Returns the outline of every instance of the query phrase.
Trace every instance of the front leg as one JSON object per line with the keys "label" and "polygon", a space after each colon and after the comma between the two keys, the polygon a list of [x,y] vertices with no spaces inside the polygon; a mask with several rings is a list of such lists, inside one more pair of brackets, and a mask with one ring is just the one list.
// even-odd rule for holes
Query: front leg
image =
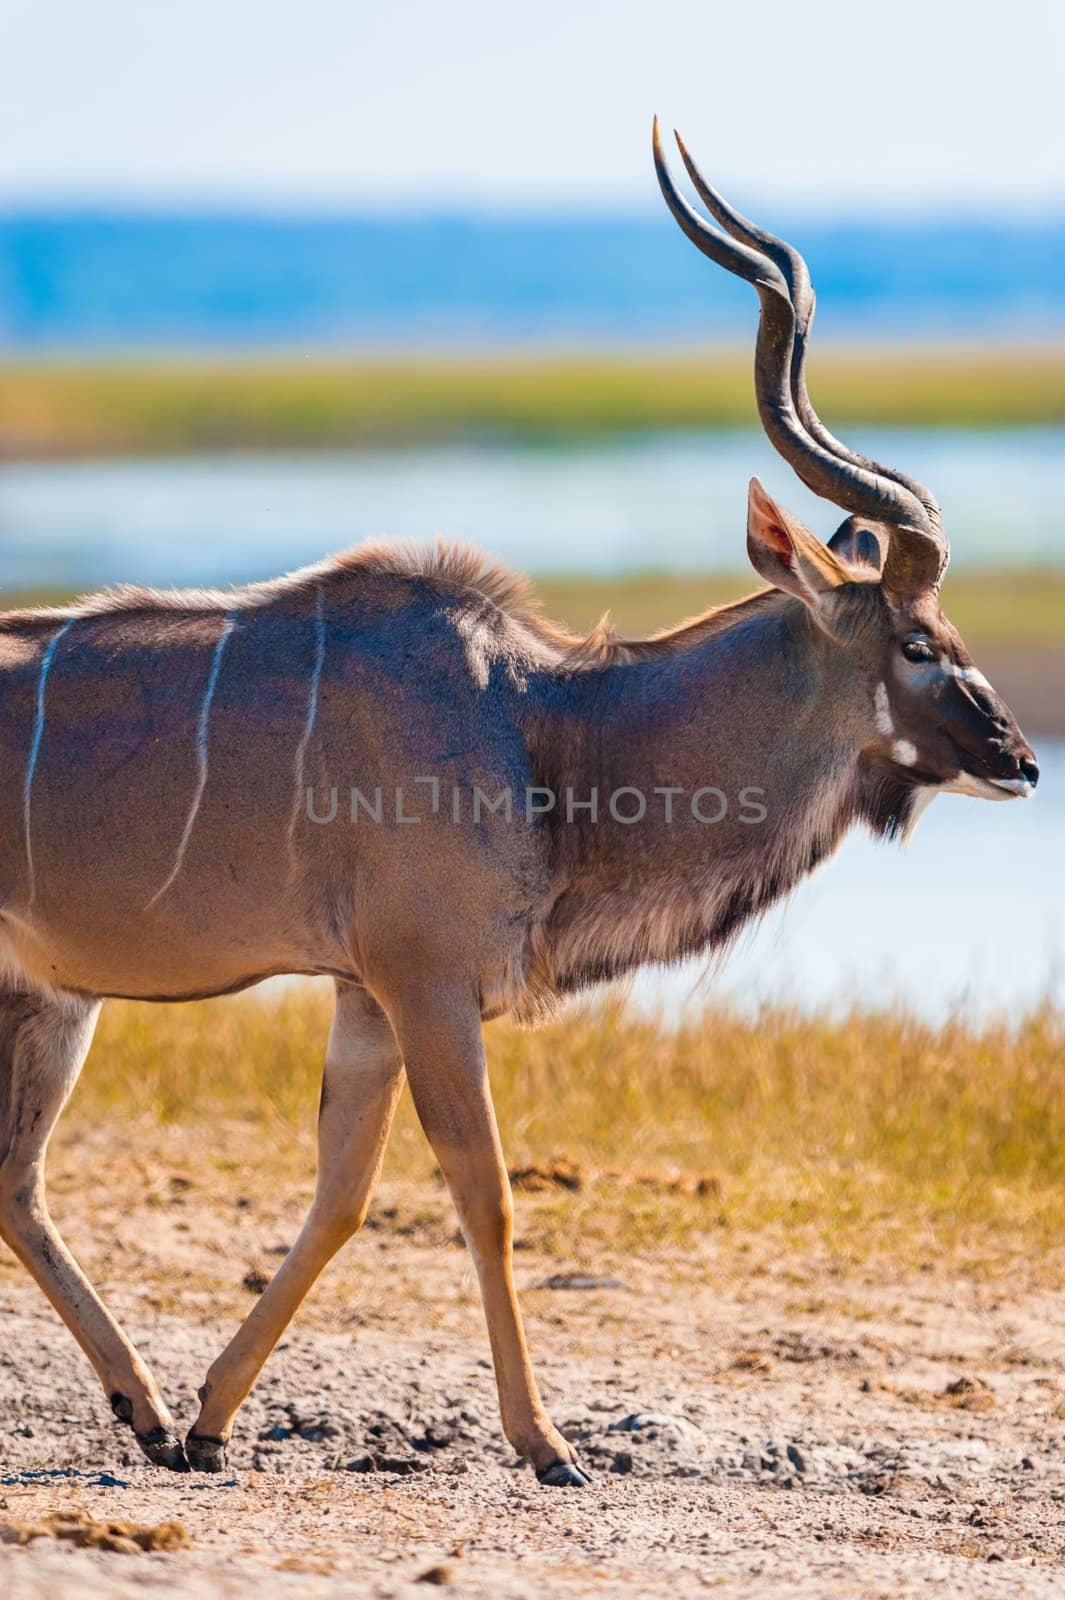
{"label": "front leg", "polygon": [[589,1482],[572,1449],[547,1417],[532,1371],[512,1274],[513,1207],[489,1086],[477,999],[469,985],[457,983],[410,986],[398,994],[380,996],[390,1017],[405,1063],[415,1107],[449,1188],[477,1270],[493,1356],[504,1432],[515,1449],[532,1463],[541,1482],[556,1486],[580,1486]]}

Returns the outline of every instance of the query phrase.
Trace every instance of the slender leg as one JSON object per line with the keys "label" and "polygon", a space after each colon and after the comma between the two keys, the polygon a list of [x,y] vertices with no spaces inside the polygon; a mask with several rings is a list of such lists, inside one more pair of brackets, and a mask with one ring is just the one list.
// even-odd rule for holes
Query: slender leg
{"label": "slender leg", "polygon": [[363,1222],[379,1173],[390,1125],[403,1078],[402,1063],[391,1026],[378,1005],[359,987],[338,984],[336,1009],[327,1052],[319,1120],[319,1161],[316,1194],[299,1235],[279,1270],[224,1351],[212,1365],[201,1393],[202,1408],[185,1442],[189,1462],[195,1469],[220,1472],[236,1413],[288,1323],[326,1264]]}
{"label": "slender leg", "polygon": [[147,1367],[102,1303],[58,1233],[47,1209],[44,1174],[46,1148],[52,1129],[74,1085],[90,1045],[100,1002],[73,996],[52,997],[9,991],[0,994],[0,1235],[33,1276],[77,1340],[99,1377],[116,1417],[131,1424],[141,1448],[151,1461],[178,1471],[188,1468],[169,1412]]}
{"label": "slender leg", "polygon": [[426,985],[385,1000],[403,1054],[416,1109],[449,1187],[478,1274],[494,1362],[504,1431],[516,1450],[531,1461],[541,1481],[554,1486],[580,1486],[589,1482],[573,1451],[546,1415],[531,1367],[512,1274],[513,1201],[490,1094],[476,997],[464,986]]}

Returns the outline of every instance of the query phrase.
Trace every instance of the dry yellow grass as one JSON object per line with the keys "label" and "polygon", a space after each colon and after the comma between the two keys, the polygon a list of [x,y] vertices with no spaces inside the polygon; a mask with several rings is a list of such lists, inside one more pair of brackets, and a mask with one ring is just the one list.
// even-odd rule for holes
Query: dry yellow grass
{"label": "dry yellow grass", "polygon": [[[173,453],[215,450],[344,447],[474,436],[553,441],[650,429],[753,426],[749,350],[710,348],[687,353],[406,356],[376,359],[175,360],[167,362],[4,363],[0,368],[0,455],[12,457]],[[1059,422],[1065,414],[1065,366],[1059,346],[933,350],[926,352],[825,348],[817,356],[816,404],[833,423],[977,427]]]}
{"label": "dry yellow grass", "polygon": [[[716,1010],[675,1030],[608,1002],[571,1010],[539,1033],[493,1023],[487,1032],[494,1091],[508,1157],[515,1166],[573,1163],[519,1201],[520,1232],[541,1248],[564,1248],[578,1230],[610,1250],[687,1240],[709,1230],[817,1235],[854,1256],[904,1255],[910,1262],[948,1248],[975,1262],[1054,1249],[1065,1234],[1065,1019],[1047,1010],[1010,1025],[930,1027],[903,1015],[857,1014],[838,1020],[769,1012],[752,1021]],[[157,1135],[175,1123],[203,1129],[202,1156],[224,1185],[226,1172],[238,1172],[240,1184],[308,1183],[314,1160],[313,1123],[329,1008],[327,989],[302,983],[285,990],[179,1007],[111,1003],[69,1115],[66,1141],[110,1120],[154,1130],[147,1146],[166,1153]],[[424,1190],[437,1217],[433,1162],[405,1096],[385,1173]],[[721,1180],[697,1193],[695,1179],[709,1173]]]}

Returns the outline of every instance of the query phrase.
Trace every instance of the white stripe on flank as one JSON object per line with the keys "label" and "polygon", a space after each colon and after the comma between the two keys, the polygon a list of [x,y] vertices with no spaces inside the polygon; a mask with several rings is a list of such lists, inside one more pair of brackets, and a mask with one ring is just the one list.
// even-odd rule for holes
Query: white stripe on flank
{"label": "white stripe on flank", "polygon": [[72,626],[75,619],[71,618],[59,628],[49,641],[42,658],[37,690],[35,724],[24,782],[24,837],[29,889],[27,905],[31,907],[35,898],[35,878],[31,839],[31,791],[43,735],[45,714],[45,686],[54,655],[59,642],[64,635]]}
{"label": "white stripe on flank", "polygon": [[291,847],[303,802],[305,756],[315,727],[318,707],[320,682],[324,661],[326,641],[326,628],[324,614],[324,587],[318,584],[316,598],[315,617],[316,629],[315,657],[309,691],[304,727],[296,752],[295,761],[295,799],[288,831],[289,842]]}
{"label": "white stripe on flank", "polygon": [[219,675],[223,651],[235,624],[235,616],[231,613],[226,615],[226,624],[216,644],[210,673],[197,725],[197,749],[198,771],[196,788],[179,844],[173,868],[163,884],[146,904],[146,910],[155,905],[173,884],[180,871],[206,786],[208,774],[208,731],[210,710]]}

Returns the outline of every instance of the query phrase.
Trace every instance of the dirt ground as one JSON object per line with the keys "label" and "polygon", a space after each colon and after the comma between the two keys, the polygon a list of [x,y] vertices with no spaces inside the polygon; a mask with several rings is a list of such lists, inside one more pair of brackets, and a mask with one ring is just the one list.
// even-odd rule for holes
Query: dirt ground
{"label": "dirt ground", "polygon": [[[895,1596],[933,1591],[977,1597],[1059,1595],[1065,1582],[1065,1296],[1049,1288],[1004,1288],[926,1259],[897,1281],[876,1268],[840,1269],[827,1254],[798,1261],[755,1239],[745,1255],[705,1234],[697,1247],[611,1260],[612,1287],[545,1287],[562,1269],[604,1270],[578,1252],[571,1263],[518,1251],[518,1276],[538,1369],[551,1412],[595,1474],[586,1491],[542,1489],[502,1439],[471,1265],[436,1197],[420,1211],[407,1193],[385,1187],[367,1231],[342,1254],[284,1340],[240,1418],[226,1474],[177,1477],[148,1467],[117,1423],[67,1333],[11,1257],[0,1249],[0,1591],[14,1600],[110,1596],[409,1596],[436,1584],[467,1596],[673,1596],[711,1590],[725,1596]],[[54,1212],[145,1355],[184,1426],[191,1422],[202,1374],[292,1236],[301,1196],[219,1199],[179,1178],[104,1183],[91,1149],[64,1154]],[[136,1526],[181,1522],[175,1548],[144,1552],[120,1535],[118,1551],[81,1546],[43,1518],[77,1511],[82,1538],[108,1519]]]}

